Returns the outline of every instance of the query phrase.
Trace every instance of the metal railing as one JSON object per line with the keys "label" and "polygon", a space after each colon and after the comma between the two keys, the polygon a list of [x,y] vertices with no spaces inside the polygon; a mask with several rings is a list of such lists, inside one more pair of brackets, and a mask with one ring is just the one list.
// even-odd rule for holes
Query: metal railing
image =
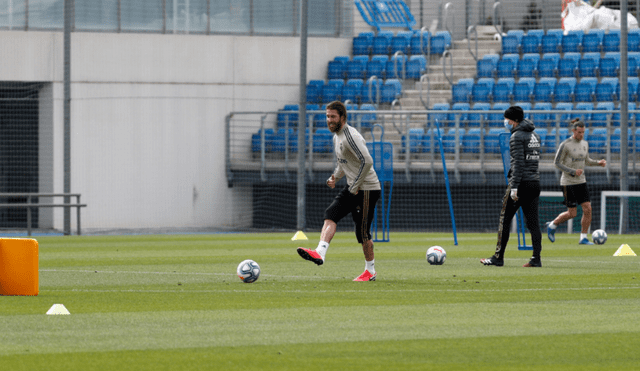
{"label": "metal railing", "polygon": [[[80,203],[81,194],[67,193],[0,193],[0,198],[27,198],[26,202],[12,203],[1,203],[0,208],[26,208],[27,212],[27,227],[28,235],[32,236],[32,217],[33,209],[38,208],[50,208],[61,207],[70,209],[71,208],[76,208],[77,235],[81,235],[81,208],[88,205]],[[76,197],[76,203],[35,203],[41,198],[56,198],[59,197]],[[68,230],[63,231],[67,235],[71,235],[70,226]]]}

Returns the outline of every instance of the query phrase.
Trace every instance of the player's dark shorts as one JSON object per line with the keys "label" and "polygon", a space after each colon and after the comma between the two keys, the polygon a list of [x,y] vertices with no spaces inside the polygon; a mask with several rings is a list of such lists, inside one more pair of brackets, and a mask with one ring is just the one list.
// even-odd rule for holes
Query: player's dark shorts
{"label": "player's dark shorts", "polygon": [[347,186],[338,194],[328,208],[325,210],[324,219],[328,219],[337,223],[343,218],[351,212],[352,218],[355,223],[355,231],[358,242],[362,243],[371,239],[371,235],[370,231],[372,222],[374,217],[375,206],[381,194],[381,190],[361,190],[355,195],[352,194]]}
{"label": "player's dark shorts", "polygon": [[590,197],[588,188],[587,183],[580,183],[582,184],[570,185],[562,186],[564,200],[563,204],[564,204],[569,208],[574,208],[581,204],[585,202],[590,202]]}

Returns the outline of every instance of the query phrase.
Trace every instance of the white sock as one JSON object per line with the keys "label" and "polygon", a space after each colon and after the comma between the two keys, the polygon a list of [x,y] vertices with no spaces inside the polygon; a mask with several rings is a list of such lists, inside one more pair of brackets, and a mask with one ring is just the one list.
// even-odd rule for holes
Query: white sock
{"label": "white sock", "polygon": [[376,260],[371,260],[373,261],[366,261],[365,269],[369,271],[371,274],[375,274],[375,270],[374,261]]}
{"label": "white sock", "polygon": [[580,240],[587,238],[587,234],[585,233],[581,233],[580,238]]}
{"label": "white sock", "polygon": [[552,229],[556,229],[557,227],[558,226],[554,224],[553,221],[547,226]]}
{"label": "white sock", "polygon": [[316,247],[316,252],[324,259],[329,246],[329,243],[322,241],[320,241],[317,248]]}

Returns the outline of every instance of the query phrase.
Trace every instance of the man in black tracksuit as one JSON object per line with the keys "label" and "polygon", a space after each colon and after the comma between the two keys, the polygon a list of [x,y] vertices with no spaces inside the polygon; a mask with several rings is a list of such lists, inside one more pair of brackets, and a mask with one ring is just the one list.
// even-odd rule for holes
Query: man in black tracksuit
{"label": "man in black tracksuit", "polygon": [[503,200],[498,231],[498,237],[496,251],[492,257],[480,260],[483,265],[504,266],[504,253],[509,239],[511,222],[518,209],[522,207],[526,220],[526,225],[530,232],[533,246],[533,256],[524,267],[541,267],[541,233],[539,222],[538,210],[540,190],[540,176],[538,168],[540,156],[540,136],[534,132],[535,126],[532,122],[524,118],[524,114],[522,108],[518,106],[513,106],[504,111],[505,125],[511,132],[510,143],[510,168],[508,176],[509,182]]}

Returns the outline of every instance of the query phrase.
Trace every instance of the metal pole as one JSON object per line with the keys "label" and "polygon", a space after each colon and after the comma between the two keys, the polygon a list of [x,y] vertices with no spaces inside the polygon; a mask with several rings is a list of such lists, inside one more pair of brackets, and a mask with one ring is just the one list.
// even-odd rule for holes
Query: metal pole
{"label": "metal pole", "polygon": [[300,44],[300,85],[299,108],[298,133],[298,159],[297,182],[297,230],[305,230],[305,204],[306,200],[305,191],[305,157],[304,155],[306,147],[305,139],[306,117],[306,91],[307,69],[307,31],[308,25],[307,21],[308,9],[308,0],[301,0],[300,21],[300,33],[301,37]]}
{"label": "metal pole", "polygon": [[[64,91],[63,126],[64,147],[63,152],[63,170],[64,174],[63,185],[63,192],[67,194],[71,192],[71,160],[70,117],[71,89],[70,87],[71,71],[70,65],[71,57],[71,36],[72,20],[74,12],[73,8],[74,4],[74,0],[64,0],[64,38],[63,42],[64,46],[64,77],[63,87]],[[70,235],[71,231],[70,220],[70,207],[65,207],[63,222],[65,235]],[[70,204],[70,197],[64,196],[64,204]]]}
{"label": "metal pole", "polygon": [[[628,109],[627,78],[628,72],[627,68],[628,58],[628,47],[627,43],[628,35],[628,6],[627,1],[620,1],[621,11],[621,36],[620,40],[621,60],[621,70],[620,77],[621,88],[620,127],[621,131],[620,138],[620,159],[621,163],[620,176],[620,191],[629,191],[628,178]],[[628,198],[620,197],[621,221],[620,229],[621,233],[626,234],[628,227]]]}

